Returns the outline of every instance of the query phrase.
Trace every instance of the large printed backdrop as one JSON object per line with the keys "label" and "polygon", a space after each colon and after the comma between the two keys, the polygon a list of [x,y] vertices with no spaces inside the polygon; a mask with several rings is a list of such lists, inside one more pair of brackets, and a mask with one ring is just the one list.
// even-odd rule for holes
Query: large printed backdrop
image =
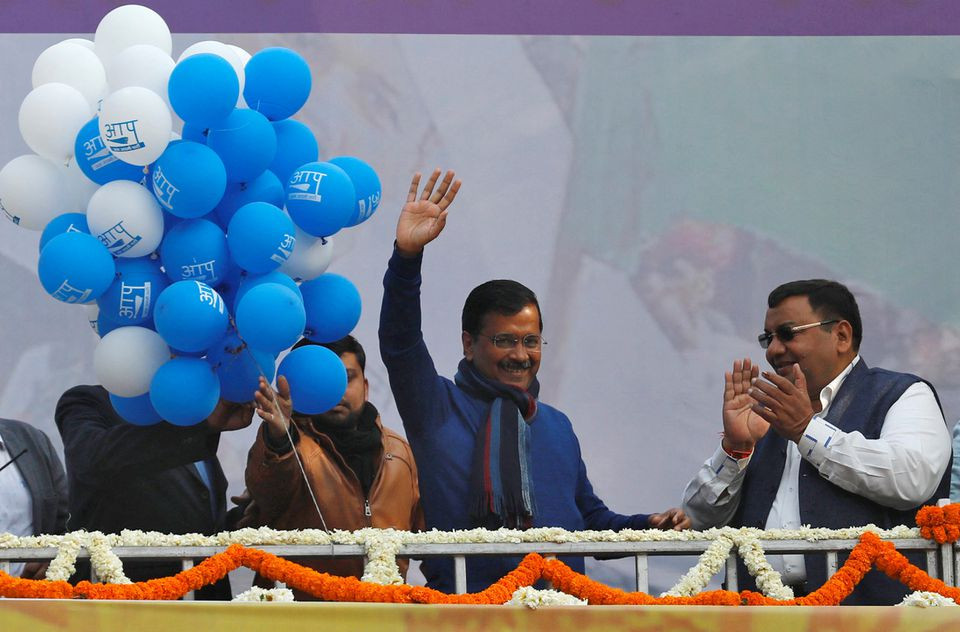
{"label": "large printed backdrop", "polygon": [[[936,37],[835,38],[500,36],[217,34],[174,37],[174,55],[200,39],[219,39],[254,52],[265,46],[289,46],[309,59],[314,75],[314,92],[299,117],[316,132],[323,156],[361,155],[378,170],[385,189],[380,210],[360,228],[340,231],[332,271],[347,275],[361,290],[365,309],[356,333],[368,349],[371,396],[389,425],[400,428],[375,342],[383,271],[392,243],[396,215],[413,171],[453,167],[465,181],[442,238],[427,249],[424,268],[424,327],[439,370],[451,375],[459,358],[459,311],[468,289],[489,278],[516,278],[538,291],[544,310],[546,347],[541,375],[544,399],[570,414],[579,434],[588,471],[599,494],[618,512],[653,511],[677,504],[684,485],[718,440],[722,374],[738,356],[763,360],[757,342],[768,290],[787,279],[829,276],[850,284],[860,297],[865,323],[863,354],[868,363],[918,373],[937,385],[950,425],[960,413],[959,315],[953,268],[960,202],[956,174],[960,156],[957,67],[960,40]],[[52,416],[58,395],[73,384],[95,382],[91,364],[96,339],[81,309],[58,303],[45,294],[36,279],[37,233],[0,225],[1,347],[6,370],[0,373],[0,416],[25,419],[58,439]],[[39,52],[65,36],[1,34],[0,165],[27,151],[16,131],[17,109],[30,88],[30,69]],[[256,428],[227,435],[219,451],[235,493],[241,491],[246,453]],[[630,564],[602,563],[591,572],[608,583],[626,582]],[[667,586],[687,564],[654,566]]]}

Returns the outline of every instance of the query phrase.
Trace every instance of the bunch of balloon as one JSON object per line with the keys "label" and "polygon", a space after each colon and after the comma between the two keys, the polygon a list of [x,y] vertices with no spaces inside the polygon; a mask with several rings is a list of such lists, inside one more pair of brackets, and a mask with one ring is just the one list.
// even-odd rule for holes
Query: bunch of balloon
{"label": "bunch of balloon", "polygon": [[[33,68],[33,88],[20,105],[19,129],[32,153],[14,158],[0,170],[0,208],[15,225],[41,233],[38,274],[43,290],[61,302],[86,305],[88,321],[101,338],[94,354],[94,369],[120,416],[135,424],[172,423],[186,426],[202,422],[222,399],[238,402],[252,401],[259,377],[275,378],[277,358],[304,336],[316,342],[330,342],[350,332],[360,319],[361,297],[349,279],[327,272],[333,253],[331,235],[369,219],[379,204],[381,188],[376,172],[363,160],[346,156],[320,161],[317,138],[305,124],[292,118],[306,103],[311,90],[311,71],[304,57],[286,48],[267,48],[251,55],[239,47],[213,40],[192,44],[174,62],[171,33],[161,15],[141,5],[124,5],[104,15],[92,40],[72,38],[51,46],[40,55]],[[286,377],[312,413],[337,404],[347,384],[343,364],[305,346],[287,354]]]}

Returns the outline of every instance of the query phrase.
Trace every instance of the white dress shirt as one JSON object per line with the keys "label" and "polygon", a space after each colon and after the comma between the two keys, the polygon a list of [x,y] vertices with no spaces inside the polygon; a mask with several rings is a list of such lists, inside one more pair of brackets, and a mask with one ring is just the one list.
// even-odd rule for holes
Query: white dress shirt
{"label": "white dress shirt", "polygon": [[[10,533],[17,536],[28,536],[33,535],[33,528],[32,515],[33,511],[31,494],[18,468],[15,463],[0,470],[0,533]],[[8,452],[8,447],[0,435],[0,468],[17,455]],[[9,573],[13,576],[19,576],[24,568],[24,563],[11,563]]]}
{"label": "white dress shirt", "polygon": [[[912,384],[888,410],[878,439],[868,439],[859,432],[843,432],[824,419],[840,386],[859,359],[859,354],[837,377],[820,391],[821,412],[814,415],[798,443],[788,442],[785,466],[778,490],[765,525],[765,529],[795,529],[801,527],[798,489],[800,461],[804,458],[815,467],[821,476],[837,486],[884,506],[901,510],[916,506],[932,496],[949,464],[951,444],[944,418],[931,389],[923,381]],[[737,510],[745,470],[751,457],[735,460],[719,447],[684,490],[683,507],[697,529],[726,525]],[[783,574],[785,583],[794,584],[806,579],[803,555],[770,556],[771,565]]]}

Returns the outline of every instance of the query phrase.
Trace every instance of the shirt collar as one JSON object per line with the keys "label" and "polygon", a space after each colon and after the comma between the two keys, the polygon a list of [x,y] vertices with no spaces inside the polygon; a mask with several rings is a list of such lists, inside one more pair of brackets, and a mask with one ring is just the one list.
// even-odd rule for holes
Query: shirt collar
{"label": "shirt collar", "polygon": [[820,392],[821,411],[820,416],[825,415],[832,401],[842,384],[860,358],[858,353],[851,362],[828,384]]}

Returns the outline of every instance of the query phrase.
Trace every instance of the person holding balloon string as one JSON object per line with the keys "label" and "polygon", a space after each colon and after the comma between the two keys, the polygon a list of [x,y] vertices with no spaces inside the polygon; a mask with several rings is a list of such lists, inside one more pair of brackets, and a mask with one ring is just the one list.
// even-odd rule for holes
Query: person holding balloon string
{"label": "person holding balloon string", "polygon": [[[376,407],[368,401],[369,385],[364,375],[366,356],[362,346],[352,335],[333,342],[320,344],[305,338],[298,342],[289,356],[298,361],[280,365],[290,376],[278,375],[276,392],[262,376],[256,396],[257,412],[264,421],[249,452],[245,477],[252,505],[245,513],[245,521],[278,529],[353,530],[370,527],[421,531],[424,519],[420,505],[417,468],[410,447],[402,437],[382,424]],[[363,577],[364,564],[359,558],[314,558],[300,561],[314,569],[339,576]],[[406,574],[407,560],[399,560],[401,574]],[[297,592],[297,600],[312,599],[309,594]],[[287,377],[294,383],[297,396],[292,396]],[[271,583],[259,578],[260,583],[270,588]]]}
{"label": "person holding balloon string", "polygon": [[[126,529],[178,534],[197,533],[211,535],[225,529],[227,481],[216,455],[221,433],[246,428],[252,421],[253,403],[237,404],[221,399],[203,422],[184,426],[163,422],[143,426],[130,423],[119,414],[112,402],[128,403],[136,398],[112,398],[105,388],[98,385],[82,385],[66,390],[56,406],[55,420],[63,441],[68,484],[70,513],[68,529],[117,533]],[[182,570],[179,563],[125,561],[124,572],[133,582],[170,576]],[[196,599],[228,600],[232,597],[228,578],[197,591]]]}
{"label": "person holding balloon string", "polygon": [[[463,310],[462,341],[464,355],[454,381],[439,375],[422,336],[420,304],[422,249],[440,234],[461,184],[449,170],[442,179],[437,168],[419,193],[421,174],[415,174],[397,224],[395,246],[386,271],[379,332],[381,355],[407,436],[420,467],[420,485],[427,527],[440,529],[560,527],[568,530],[685,529],[691,523],[680,508],[654,514],[621,515],[609,510],[592,489],[571,422],[562,412],[538,400],[539,384],[536,377],[544,350],[541,313],[535,294],[517,281],[499,280],[484,283],[469,294]],[[467,560],[467,592],[481,591],[515,568],[520,558],[484,556]],[[430,587],[447,592],[455,590],[453,560],[429,558],[420,565]],[[582,574],[583,558],[564,560]]]}

